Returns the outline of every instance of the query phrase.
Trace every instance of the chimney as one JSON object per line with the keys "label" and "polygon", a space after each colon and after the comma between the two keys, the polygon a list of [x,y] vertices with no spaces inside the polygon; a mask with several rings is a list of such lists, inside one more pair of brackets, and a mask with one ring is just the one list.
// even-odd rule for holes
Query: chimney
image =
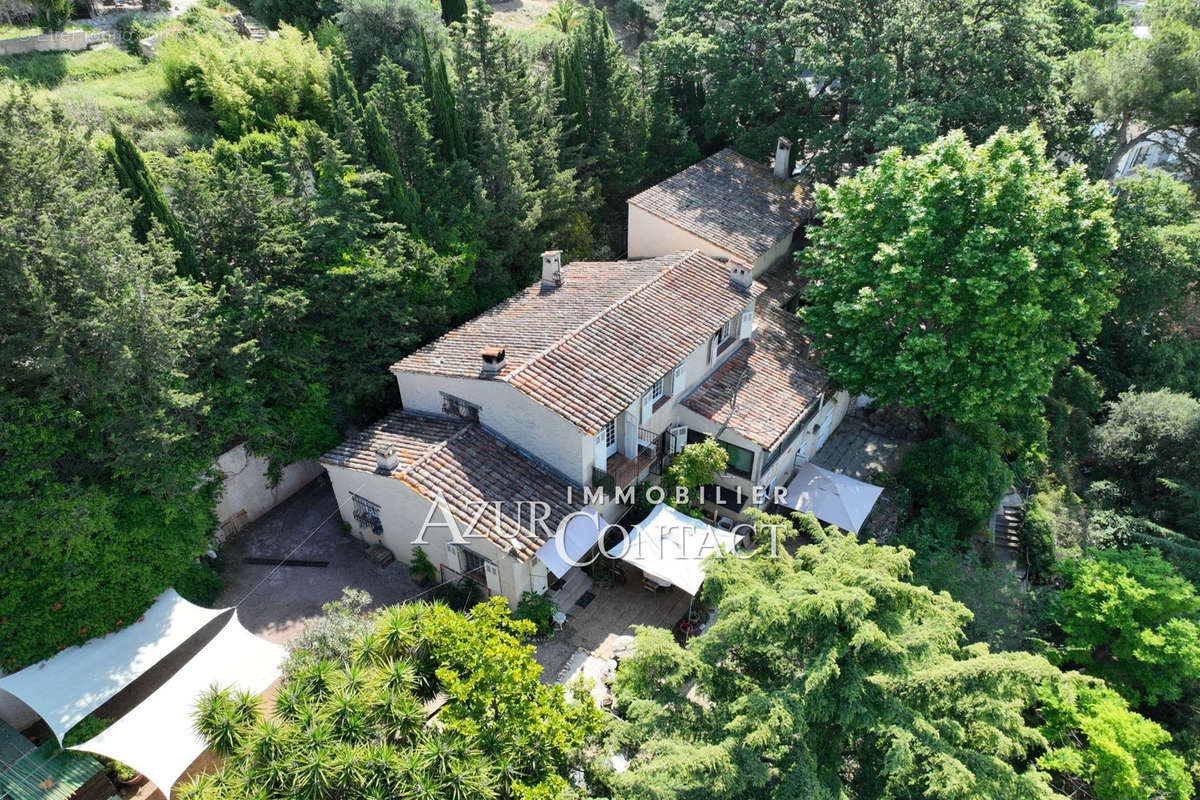
{"label": "chimney", "polygon": [[506,352],[505,348],[492,346],[481,349],[482,369],[482,375],[496,375],[504,369],[506,358]]}
{"label": "chimney", "polygon": [[753,278],[749,267],[737,261],[730,261],[730,280],[733,285],[743,290],[749,290],[751,286]]}
{"label": "chimney", "polygon": [[783,179],[790,178],[790,151],[793,143],[785,137],[780,136],[777,141],[777,145],[774,163],[774,174],[776,178]]}
{"label": "chimney", "polygon": [[399,455],[395,453],[395,449],[392,445],[387,445],[376,448],[375,453],[377,464],[376,473],[384,475],[390,474],[399,464]]}
{"label": "chimney", "polygon": [[541,283],[544,288],[551,288],[562,286],[563,282],[563,278],[561,268],[561,250],[550,250],[542,253],[542,279]]}

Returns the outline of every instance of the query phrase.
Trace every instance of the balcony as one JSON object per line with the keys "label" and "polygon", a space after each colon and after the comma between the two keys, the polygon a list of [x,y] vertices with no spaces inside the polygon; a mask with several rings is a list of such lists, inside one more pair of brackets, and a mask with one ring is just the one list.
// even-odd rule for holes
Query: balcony
{"label": "balcony", "polygon": [[593,484],[602,487],[609,493],[633,484],[643,472],[654,467],[659,461],[658,436],[646,429],[638,428],[638,450],[636,458],[630,458],[618,452],[608,457],[604,470],[593,468]]}

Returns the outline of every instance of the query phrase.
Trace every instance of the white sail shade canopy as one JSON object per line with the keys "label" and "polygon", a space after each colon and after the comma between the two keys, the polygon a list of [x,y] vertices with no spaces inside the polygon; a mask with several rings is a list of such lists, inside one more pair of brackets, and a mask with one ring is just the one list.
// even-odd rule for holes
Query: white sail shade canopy
{"label": "white sail shade canopy", "polygon": [[0,689],[14,695],[35,711],[49,726],[60,743],[69,729],[150,669],[224,610],[203,608],[186,601],[172,589],[167,589],[155,602],[142,618],[119,631],[64,650],[51,658],[0,679]]}
{"label": "white sail shade canopy", "polygon": [[694,596],[698,592],[705,576],[703,562],[706,557],[715,553],[730,553],[742,537],[735,533],[714,528],[700,520],[682,513],[664,503],[659,503],[644,521],[634,526],[627,537],[610,555],[638,567],[643,573],[660,582],[671,584]]}
{"label": "white sail shade canopy", "polygon": [[572,515],[565,520],[565,525],[537,551],[537,558],[557,577],[562,578],[597,542],[609,524],[595,509],[588,505],[580,512]]}
{"label": "white sail shade canopy", "polygon": [[857,534],[882,492],[883,488],[806,463],[799,468],[787,487],[787,494],[783,504],[798,511],[811,513],[819,520]]}
{"label": "white sail shade canopy", "polygon": [[172,785],[206,748],[206,742],[194,731],[194,713],[197,701],[211,686],[230,687],[258,695],[278,679],[286,651],[282,646],[268,642],[247,631],[234,614],[220,632],[177,672],[147,698],[95,737],[71,749],[94,753],[118,760],[143,773],[169,798]]}

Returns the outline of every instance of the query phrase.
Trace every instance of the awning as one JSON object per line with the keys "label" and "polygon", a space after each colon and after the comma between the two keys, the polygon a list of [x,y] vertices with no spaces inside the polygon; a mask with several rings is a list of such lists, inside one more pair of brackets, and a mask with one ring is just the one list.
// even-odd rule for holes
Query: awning
{"label": "awning", "polygon": [[60,742],[69,729],[152,667],[224,610],[202,608],[183,599],[172,588],[160,596],[140,621],[131,624],[119,631],[64,650],[51,658],[0,679],[0,689],[14,695],[40,715]]}
{"label": "awning", "polygon": [[562,578],[597,542],[609,524],[594,508],[588,506],[565,519],[558,532],[539,548],[536,557],[557,577]]}
{"label": "awning", "polygon": [[206,748],[206,743],[194,730],[193,717],[197,700],[213,685],[260,694],[279,677],[286,650],[281,646],[262,639],[243,628],[235,614],[215,637],[177,672],[147,698],[95,737],[71,749],[94,753],[118,760],[143,773],[169,798],[171,788],[185,770]]}
{"label": "awning", "polygon": [[883,488],[806,463],[799,468],[787,487],[787,494],[783,504],[798,511],[812,513],[817,519],[857,534],[882,492]]}
{"label": "awning", "polygon": [[712,527],[661,502],[650,512],[649,516],[630,531],[627,539],[610,554],[637,567],[653,579],[676,586],[693,596],[698,592],[705,576],[703,562],[706,557],[717,552],[732,552],[741,536]]}

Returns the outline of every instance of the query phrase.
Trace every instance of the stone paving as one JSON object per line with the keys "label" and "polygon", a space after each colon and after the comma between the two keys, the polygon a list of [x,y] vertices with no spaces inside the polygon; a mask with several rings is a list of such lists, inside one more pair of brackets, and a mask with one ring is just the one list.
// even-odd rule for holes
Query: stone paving
{"label": "stone paving", "polygon": [[881,410],[876,411],[852,409],[811,461],[814,465],[870,483],[881,472],[893,472],[897,469],[901,456],[916,440],[918,433],[914,426]]}

